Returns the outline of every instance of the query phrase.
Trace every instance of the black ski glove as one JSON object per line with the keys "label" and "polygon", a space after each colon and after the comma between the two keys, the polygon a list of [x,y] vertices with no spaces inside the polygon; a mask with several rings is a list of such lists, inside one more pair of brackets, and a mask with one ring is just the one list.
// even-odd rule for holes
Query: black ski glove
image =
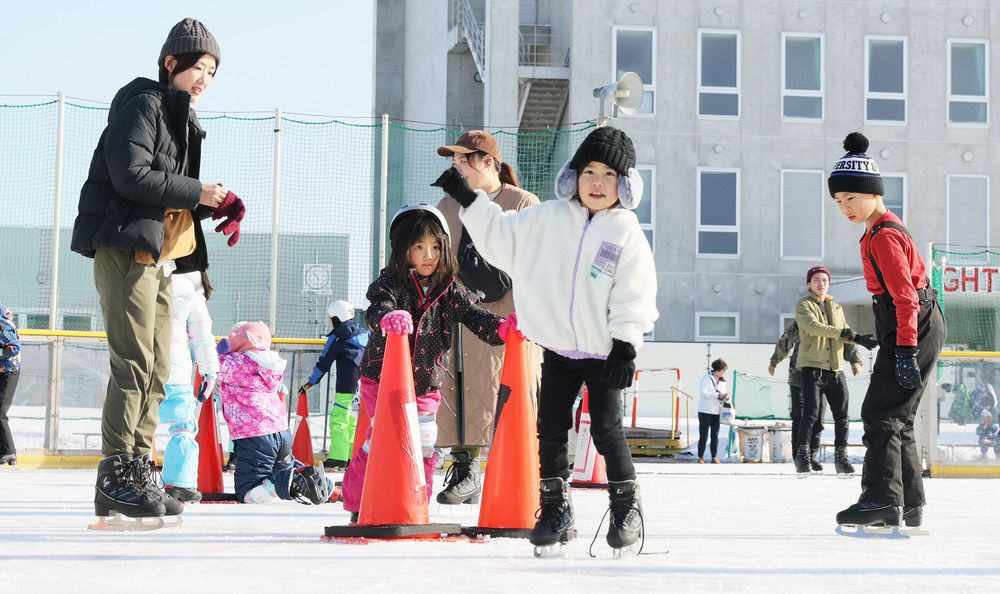
{"label": "black ski glove", "polygon": [[613,345],[605,364],[604,379],[608,387],[612,389],[623,389],[632,385],[636,369],[635,362],[636,352],[634,347],[630,343],[613,338]]}
{"label": "black ski glove", "polygon": [[457,201],[465,208],[469,207],[475,200],[477,196],[475,192],[470,188],[467,181],[459,172],[456,168],[452,167],[442,173],[436,181],[430,185],[442,188],[446,193]]}
{"label": "black ski glove", "polygon": [[845,328],[841,334],[841,338],[844,338],[869,350],[871,350],[878,346],[878,342],[872,334],[858,334],[850,328]]}
{"label": "black ski glove", "polygon": [[921,387],[922,383],[920,371],[917,360],[918,348],[911,346],[895,346],[895,353],[896,360],[895,367],[895,372],[897,383],[902,387],[906,389],[917,389]]}

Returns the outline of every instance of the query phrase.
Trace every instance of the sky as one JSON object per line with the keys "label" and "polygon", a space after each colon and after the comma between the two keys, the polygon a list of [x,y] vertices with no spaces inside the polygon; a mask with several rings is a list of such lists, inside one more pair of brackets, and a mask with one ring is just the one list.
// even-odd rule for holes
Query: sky
{"label": "sky", "polygon": [[216,81],[197,106],[198,111],[274,111],[348,117],[372,115],[373,0],[294,0],[283,2],[256,0],[173,0],[166,2],[48,0],[4,2],[3,15],[5,23],[0,40],[0,102],[16,102],[5,95],[55,95],[58,90],[71,97],[109,103],[117,89],[137,76],[157,78],[156,58],[170,28],[185,16],[202,21],[220,43],[222,58]]}

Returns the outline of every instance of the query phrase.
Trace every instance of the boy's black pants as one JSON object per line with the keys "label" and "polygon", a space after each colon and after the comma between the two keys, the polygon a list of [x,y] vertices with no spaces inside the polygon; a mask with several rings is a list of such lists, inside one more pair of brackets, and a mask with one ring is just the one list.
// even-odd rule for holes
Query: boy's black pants
{"label": "boy's black pants", "polygon": [[874,296],[873,301],[877,336],[880,346],[873,368],[870,384],[863,403],[861,413],[864,426],[864,443],[867,447],[862,474],[862,493],[859,500],[865,502],[884,503],[909,507],[925,504],[925,498],[921,475],[922,467],[914,435],[914,418],[925,387],[935,382],[936,362],[946,337],[946,326],[933,289],[922,289],[918,322],[918,361],[923,385],[917,389],[905,389],[897,383],[895,373],[896,311],[889,294]]}
{"label": "boy's black pants", "polygon": [[[798,426],[797,444],[809,444],[813,451],[817,448],[822,427],[821,420],[822,399],[825,396],[834,419],[835,437],[835,447],[846,447],[849,427],[848,400],[848,390],[846,384],[846,377],[840,372],[810,367],[800,368],[802,378],[801,397],[801,416]],[[817,424],[819,431],[814,432]]]}
{"label": "boy's black pants", "polygon": [[591,434],[597,450],[605,459],[608,481],[634,480],[636,476],[628,445],[623,432],[621,414],[621,391],[609,388],[603,380],[605,362],[598,359],[570,359],[545,349],[543,357],[538,415],[538,431],[541,478],[570,478],[570,471],[568,461],[568,431],[574,426],[573,405],[583,385],[587,385],[589,397],[589,411],[591,419]]}

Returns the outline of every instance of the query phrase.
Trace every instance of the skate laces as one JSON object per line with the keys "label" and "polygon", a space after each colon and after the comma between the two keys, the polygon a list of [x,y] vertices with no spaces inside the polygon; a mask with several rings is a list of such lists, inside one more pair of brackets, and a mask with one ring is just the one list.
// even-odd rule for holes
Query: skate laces
{"label": "skate laces", "polygon": [[615,514],[613,514],[611,504],[607,509],[602,517],[589,548],[588,553],[591,558],[598,558],[593,552],[593,547],[602,529],[605,520],[610,515],[609,526],[620,526],[625,524],[628,519],[630,514],[634,513],[638,515],[640,524],[640,541],[639,549],[636,555],[642,554],[645,539],[644,520],[642,512],[635,504],[634,498],[629,508],[622,517],[620,522],[616,521]]}

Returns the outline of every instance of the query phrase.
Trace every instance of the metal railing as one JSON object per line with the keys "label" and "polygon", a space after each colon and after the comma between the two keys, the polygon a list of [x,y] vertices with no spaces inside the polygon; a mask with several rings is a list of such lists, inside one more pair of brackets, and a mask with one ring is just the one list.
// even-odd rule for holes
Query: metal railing
{"label": "metal railing", "polygon": [[469,0],[456,0],[453,13],[453,18],[457,18],[459,24],[467,41],[469,48],[481,79],[485,82],[487,78],[485,64],[485,33],[484,29],[476,17]]}

